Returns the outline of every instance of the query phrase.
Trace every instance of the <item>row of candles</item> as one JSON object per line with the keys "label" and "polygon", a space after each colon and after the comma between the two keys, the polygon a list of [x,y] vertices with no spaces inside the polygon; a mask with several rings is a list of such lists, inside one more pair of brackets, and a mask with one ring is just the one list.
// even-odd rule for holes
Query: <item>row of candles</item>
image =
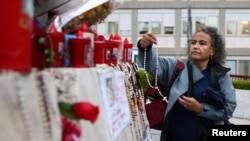
{"label": "row of candles", "polygon": [[[10,50],[9,46],[13,47],[15,43],[10,41],[1,48],[0,54],[4,54],[1,59],[5,59],[0,61],[0,70],[11,70],[18,71],[24,73],[30,72],[31,68],[43,69],[49,67],[73,67],[77,68],[86,67],[93,67],[99,64],[105,64],[109,65],[114,64],[125,62],[132,63],[132,50],[133,44],[129,42],[126,37],[123,41],[119,34],[111,34],[107,40],[103,35],[99,35],[94,32],[89,32],[89,29],[86,24],[83,23],[81,28],[73,34],[67,34],[63,32],[58,32],[55,28],[51,27],[48,32],[38,26],[38,22],[34,20],[34,25],[33,29],[32,38],[26,42],[25,46],[19,44],[15,46],[16,50]],[[18,37],[22,39],[22,36]],[[27,42],[32,42],[28,44]]]}
{"label": "row of candles", "polygon": [[[103,35],[97,35],[96,33],[92,33],[88,32],[88,28],[86,24],[83,23],[81,28],[74,34],[66,34],[62,32],[57,32],[54,30],[49,33],[50,40],[52,41],[53,51],[54,53],[53,62],[51,62],[50,67],[92,67],[98,64],[107,64],[109,65],[124,62],[132,63],[132,50],[133,44],[129,42],[126,37],[123,41],[119,34],[111,34],[107,40]],[[41,67],[41,65],[33,64],[34,67]]]}

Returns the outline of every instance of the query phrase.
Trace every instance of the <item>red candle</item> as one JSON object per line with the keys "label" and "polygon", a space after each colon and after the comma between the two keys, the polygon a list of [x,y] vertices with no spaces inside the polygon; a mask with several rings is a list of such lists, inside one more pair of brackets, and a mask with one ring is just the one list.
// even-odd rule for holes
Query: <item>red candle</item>
{"label": "red candle", "polygon": [[69,42],[70,58],[70,66],[73,67],[81,68],[82,67],[90,67],[90,65],[88,63],[88,56],[87,56],[89,53],[89,49],[90,39],[86,38],[71,38],[70,40],[69,38]]}
{"label": "red candle", "polygon": [[63,67],[64,63],[64,38],[65,34],[62,32],[58,32],[54,31],[56,32],[50,32],[49,35],[51,39],[53,47],[54,55],[54,60],[51,64],[51,67]]}
{"label": "red candle", "polygon": [[106,45],[107,42],[106,42],[104,37],[103,36],[99,38],[101,39],[99,40],[98,41],[99,37],[95,38],[98,40],[94,41],[94,62],[95,66],[97,64],[103,64],[104,62],[104,49]]}
{"label": "red candle", "polygon": [[6,21],[4,22],[0,22],[0,30],[2,35],[1,39],[0,56],[0,70],[10,70],[17,71],[22,73],[26,73],[30,72],[32,65],[32,60],[31,62],[32,54],[32,20],[33,11],[29,8],[33,6],[31,0],[26,1],[22,0],[16,0],[15,2],[2,0],[0,3],[0,8],[1,18],[0,16],[1,21]]}
{"label": "red candle", "polygon": [[116,33],[113,37],[113,39],[111,39],[112,47],[111,55],[112,53],[111,62],[111,63],[115,65],[118,63],[121,63],[122,62],[122,58],[123,44],[121,37],[117,34]]}
{"label": "red candle", "polygon": [[123,57],[123,59],[124,62],[132,63],[132,50],[133,44],[129,43],[128,39],[126,38],[124,41]]}

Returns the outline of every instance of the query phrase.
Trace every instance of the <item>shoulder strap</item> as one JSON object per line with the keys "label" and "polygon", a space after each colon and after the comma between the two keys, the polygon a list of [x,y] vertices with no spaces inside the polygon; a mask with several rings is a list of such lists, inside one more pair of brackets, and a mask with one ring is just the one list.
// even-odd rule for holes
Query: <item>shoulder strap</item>
{"label": "shoulder strap", "polygon": [[190,63],[190,61],[187,62],[188,72],[189,86],[188,95],[192,97],[194,97],[194,89],[193,80],[192,67]]}
{"label": "shoulder strap", "polygon": [[184,68],[184,63],[182,61],[178,60],[177,59],[177,63],[174,70],[169,82],[167,86],[167,93],[169,93],[169,91],[172,85],[176,78],[179,74]]}

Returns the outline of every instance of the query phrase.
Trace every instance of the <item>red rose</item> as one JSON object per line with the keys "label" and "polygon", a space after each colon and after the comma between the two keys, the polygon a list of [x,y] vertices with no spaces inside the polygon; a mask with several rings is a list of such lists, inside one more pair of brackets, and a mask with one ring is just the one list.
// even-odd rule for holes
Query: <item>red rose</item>
{"label": "red rose", "polygon": [[99,112],[99,107],[94,105],[89,102],[76,102],[78,103],[74,103],[73,106],[73,111],[75,115],[79,118],[86,119],[86,120],[90,120],[91,123],[94,123],[97,119]]}
{"label": "red rose", "polygon": [[81,129],[76,123],[72,123],[71,126],[71,130],[73,134],[74,134],[79,138],[81,135]]}
{"label": "red rose", "polygon": [[80,126],[76,123],[66,118],[62,118],[63,132],[63,139],[66,141],[70,141],[71,137],[72,139],[72,134],[75,134],[76,137],[80,138],[81,134],[81,130]]}
{"label": "red rose", "polygon": [[71,135],[72,134],[65,134],[64,132],[62,141],[74,141],[74,140]]}

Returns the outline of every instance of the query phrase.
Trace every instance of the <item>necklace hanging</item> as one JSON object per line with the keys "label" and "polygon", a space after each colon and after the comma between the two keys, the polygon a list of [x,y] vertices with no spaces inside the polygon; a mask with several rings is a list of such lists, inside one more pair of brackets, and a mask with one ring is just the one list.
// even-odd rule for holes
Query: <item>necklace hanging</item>
{"label": "necklace hanging", "polygon": [[[149,87],[157,90],[159,94],[163,99],[163,102],[164,100],[167,104],[168,102],[167,97],[162,94],[159,88],[158,84],[158,80],[157,75],[158,75],[159,59],[158,51],[158,47],[156,47],[156,67],[154,79],[156,80],[154,81],[155,83],[153,87],[149,79],[148,73],[145,72],[146,76],[146,79]],[[147,49],[145,47],[144,53],[143,68],[146,72],[146,63],[147,53]]]}
{"label": "necklace hanging", "polygon": [[27,133],[28,137],[27,135],[29,141],[34,141],[36,140],[34,134],[34,125],[32,125],[31,119],[32,117],[30,116],[30,112],[28,108],[27,102],[28,102],[23,86],[23,80],[22,82],[21,78],[17,78],[16,83],[17,81],[17,89],[18,101],[20,105],[21,110],[24,121],[25,127],[27,131]]}

